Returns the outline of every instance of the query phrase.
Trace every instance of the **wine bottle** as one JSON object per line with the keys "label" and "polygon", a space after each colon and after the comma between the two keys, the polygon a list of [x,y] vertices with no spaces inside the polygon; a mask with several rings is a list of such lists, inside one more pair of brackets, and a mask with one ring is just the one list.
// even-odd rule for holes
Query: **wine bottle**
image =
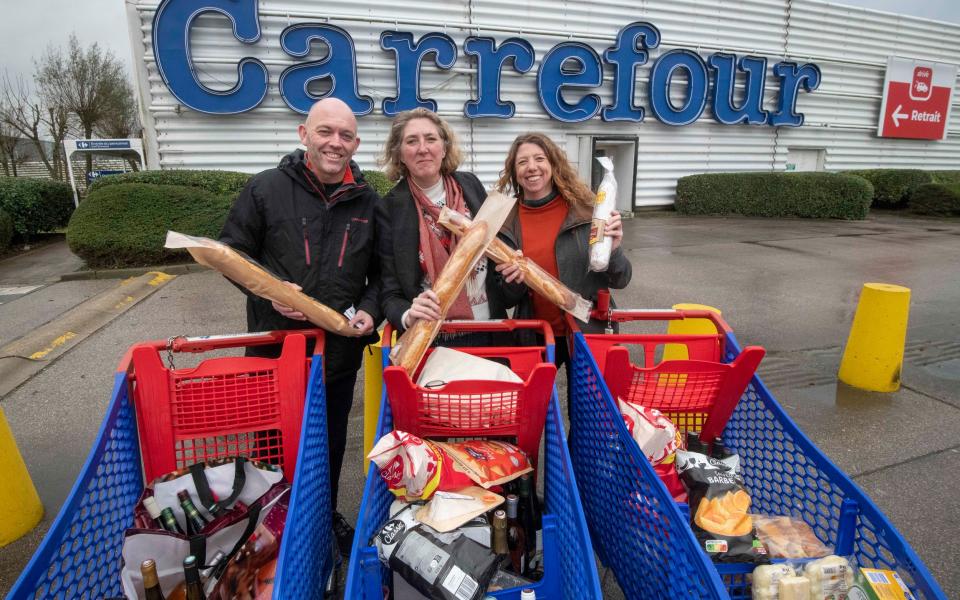
{"label": "wine bottle", "polygon": [[498,509],[493,513],[492,530],[493,528],[492,550],[497,555],[501,565],[508,564],[510,559],[508,542],[507,537],[507,529],[506,514],[502,509]]}
{"label": "wine bottle", "polygon": [[185,600],[205,600],[197,560],[194,555],[188,555],[183,562],[185,585]]}
{"label": "wine bottle", "polygon": [[144,497],[143,505],[152,520],[155,527],[161,529],[165,528],[162,521],[161,514],[161,509],[153,496]]}
{"label": "wine bottle", "polygon": [[176,493],[185,516],[187,527],[187,535],[195,535],[200,533],[208,522],[199,512],[191,500],[189,493],[185,488]]}
{"label": "wine bottle", "polygon": [[164,529],[170,532],[181,534],[185,534],[177,521],[173,511],[171,508],[167,507],[161,511],[161,524]]}
{"label": "wine bottle", "polygon": [[160,587],[155,561],[151,559],[147,559],[142,562],[140,567],[143,581],[144,591],[144,596],[145,600],[166,600]]}
{"label": "wine bottle", "polygon": [[527,569],[531,567],[534,561],[538,547],[538,533],[536,524],[537,520],[537,510],[534,498],[533,481],[528,473],[519,478],[519,491],[518,518],[522,526],[527,541],[525,553],[526,557],[525,562]]}
{"label": "wine bottle", "polygon": [[506,499],[507,535],[509,551],[510,551],[510,566],[509,570],[518,575],[522,575],[526,569],[526,549],[527,541],[523,527],[518,518],[518,509],[519,497],[513,494],[508,494]]}

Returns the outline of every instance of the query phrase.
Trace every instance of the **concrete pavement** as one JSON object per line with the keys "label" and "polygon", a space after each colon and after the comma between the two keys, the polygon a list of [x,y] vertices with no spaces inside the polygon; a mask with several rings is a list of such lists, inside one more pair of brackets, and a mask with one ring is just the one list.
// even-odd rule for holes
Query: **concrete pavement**
{"label": "concrete pavement", "polygon": [[[879,504],[934,573],[949,597],[960,597],[960,549],[955,542],[960,505],[960,397],[960,331],[955,308],[960,302],[960,222],[880,214],[862,222],[679,217],[673,213],[643,213],[626,224],[624,245],[635,268],[631,286],[614,294],[619,306],[636,308],[667,307],[681,301],[719,306],[742,344],[758,344],[769,350],[759,374],[808,435]],[[87,453],[108,402],[114,367],[125,349],[135,342],[174,335],[231,333],[244,330],[243,295],[214,272],[184,274],[95,333],[17,389],[0,399],[48,513],[37,532],[0,551],[0,593],[5,593],[24,565],[65,497]],[[892,394],[865,394],[837,386],[835,376],[862,282],[900,283],[913,291],[902,391]],[[340,510],[354,519],[361,494],[362,407],[357,401],[351,418]],[[0,306],[0,328],[18,329],[8,320],[29,312],[34,299],[55,297],[60,290],[74,294],[90,293],[73,287],[88,282],[72,281],[52,284]],[[610,576],[604,590],[610,598],[621,597]]]}

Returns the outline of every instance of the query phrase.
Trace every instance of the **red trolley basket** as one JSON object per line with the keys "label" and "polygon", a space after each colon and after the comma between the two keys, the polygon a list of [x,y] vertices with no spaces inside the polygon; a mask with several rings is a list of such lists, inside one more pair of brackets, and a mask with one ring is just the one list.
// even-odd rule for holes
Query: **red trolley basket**
{"label": "red trolley basket", "polygon": [[[898,570],[917,597],[945,599],[943,592],[914,551],[872,501],[812,443],[783,410],[754,372],[764,352],[756,347],[741,349],[729,325],[710,310],[609,310],[598,316],[613,323],[670,321],[681,319],[707,319],[715,325],[716,334],[690,335],[609,333],[583,334],[572,324],[571,415],[570,449],[590,530],[599,559],[612,569],[627,598],[751,598],[749,575],[754,565],[712,563],[690,530],[687,504],[677,504],[627,430],[616,402],[618,396],[661,410],[673,418],[681,431],[700,430],[704,441],[720,436],[725,446],[740,456],[743,477],[757,513],[799,515],[836,554],[853,557],[858,565]],[[686,348],[687,359],[657,362],[658,350],[670,343]]]}
{"label": "red trolley basket", "polygon": [[[116,371],[111,402],[89,457],[53,525],[9,594],[10,598],[122,597],[119,570],[124,531],[133,524],[134,507],[146,483],[164,473],[214,458],[241,455],[281,466],[293,486],[274,587],[273,598],[320,598],[333,570],[333,540],[331,524],[325,396],[323,382],[323,331],[314,329],[217,336],[179,337],[136,344],[125,353]],[[193,368],[173,368],[174,353],[204,353],[222,349],[282,343],[280,358],[234,357],[206,358]],[[306,356],[307,337],[315,341],[313,357]]]}
{"label": "red trolley basket", "polygon": [[[389,366],[391,330],[388,325],[383,336],[384,391],[377,437],[396,429],[431,438],[493,437],[510,439],[525,451],[535,467],[542,437],[544,441],[544,508],[542,534],[544,561],[544,578],[531,586],[539,599],[550,600],[565,598],[601,598],[598,575],[569,457],[554,383],[556,368],[553,363],[554,338],[549,325],[540,320],[500,320],[496,321],[447,321],[442,325],[441,334],[533,332],[542,337],[543,345],[455,347],[460,351],[506,363],[523,379],[523,383],[476,381],[451,382],[441,388],[422,388],[416,385],[402,368]],[[380,600],[390,581],[390,572],[380,564],[376,549],[368,543],[386,520],[392,497],[374,464],[370,465],[358,519],[354,548],[348,568],[345,599]],[[520,597],[521,587],[489,593],[498,598],[514,600]]]}

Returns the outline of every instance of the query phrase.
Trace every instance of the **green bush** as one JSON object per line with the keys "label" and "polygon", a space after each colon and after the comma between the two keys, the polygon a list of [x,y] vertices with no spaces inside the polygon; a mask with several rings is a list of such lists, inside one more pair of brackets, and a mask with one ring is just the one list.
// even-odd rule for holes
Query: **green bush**
{"label": "green bush", "polygon": [[395,183],[387,178],[386,175],[379,171],[373,170],[365,170],[362,172],[366,182],[374,188],[381,197],[385,195],[394,187]]}
{"label": "green bush", "polygon": [[748,216],[781,217],[786,216],[824,218],[862,219],[866,217],[874,193],[870,183],[863,178],[832,173],[732,173],[692,175],[678,179],[675,209],[682,214],[736,214]]}
{"label": "green bush", "polygon": [[4,210],[12,220],[15,233],[27,239],[39,232],[55,230],[62,227],[67,223],[74,208],[72,189],[68,184],[51,180],[20,177],[0,177],[0,209]]}
{"label": "green bush", "polygon": [[932,183],[947,184],[960,184],[960,170],[953,170],[951,171],[945,170],[939,171],[930,171],[932,178]]}
{"label": "green bush", "polygon": [[243,188],[250,178],[250,174],[230,171],[208,170],[157,170],[153,171],[143,171],[112,175],[96,179],[91,185],[88,193],[92,193],[109,186],[136,183],[140,184],[171,185],[200,188],[216,195],[231,195],[236,196]]}
{"label": "green bush", "polygon": [[960,216],[960,183],[946,184],[931,183],[919,186],[913,193],[910,199],[909,207],[911,211],[920,214],[944,216]]}
{"label": "green bush", "polygon": [[933,181],[932,172],[915,169],[872,169],[868,170],[844,171],[843,174],[858,176],[868,180],[873,185],[874,191],[873,206],[891,208],[904,206],[907,202],[911,193],[920,185]]}
{"label": "green bush", "polygon": [[217,239],[232,202],[233,194],[215,194],[197,187],[135,183],[102,186],[90,193],[71,218],[67,233],[67,241],[71,251],[84,259],[90,268],[111,268],[155,265],[173,261],[182,262],[189,257],[181,250],[165,250],[163,246],[167,230]]}
{"label": "green bush", "polygon": [[4,210],[0,209],[0,252],[7,250],[9,248],[12,241],[14,231],[12,218]]}

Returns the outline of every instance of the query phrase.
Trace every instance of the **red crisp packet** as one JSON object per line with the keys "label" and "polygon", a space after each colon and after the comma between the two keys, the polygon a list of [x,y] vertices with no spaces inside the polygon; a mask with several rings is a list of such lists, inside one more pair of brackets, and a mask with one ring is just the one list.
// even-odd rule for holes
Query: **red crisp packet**
{"label": "red crisp packet", "polygon": [[455,490],[472,485],[472,480],[463,472],[455,468],[453,461],[436,442],[425,440],[403,431],[393,431],[383,436],[372,449],[368,456],[377,466],[390,491],[401,500],[409,501],[421,499],[429,500],[436,490]]}
{"label": "red crisp packet", "polygon": [[466,473],[472,481],[486,489],[507,482],[533,470],[525,453],[514,445],[504,442],[492,440],[469,440],[462,442],[449,443],[443,442],[433,442],[455,461],[458,469]]}

